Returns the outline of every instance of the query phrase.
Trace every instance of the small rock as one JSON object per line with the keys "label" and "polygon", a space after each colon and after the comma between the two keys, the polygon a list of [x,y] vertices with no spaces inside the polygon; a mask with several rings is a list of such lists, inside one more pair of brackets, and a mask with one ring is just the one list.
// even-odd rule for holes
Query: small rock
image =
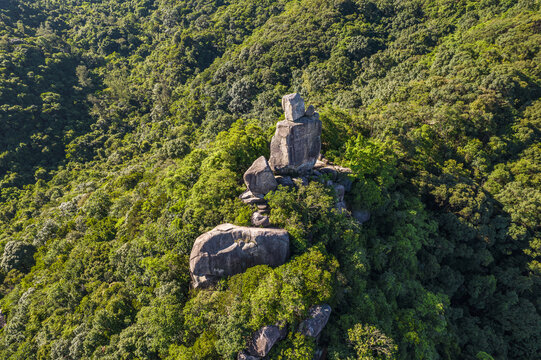
{"label": "small rock", "polygon": [[344,176],[340,178],[339,183],[343,185],[346,192],[347,192],[351,191],[353,183],[353,181],[347,177],[345,176]]}
{"label": "small rock", "polygon": [[353,211],[352,215],[358,222],[362,224],[370,219],[370,212],[366,210],[356,210],[358,211]]}
{"label": "small rock", "polygon": [[257,208],[260,210],[268,210],[271,208],[267,205],[269,204],[257,204]]}
{"label": "small rock", "polygon": [[269,216],[263,214],[262,212],[257,211],[255,212],[254,212],[251,218],[251,222],[253,226],[269,227],[270,225],[270,221]]}
{"label": "small rock", "polygon": [[1,309],[0,310],[0,329],[1,329],[6,325],[6,321],[3,313]]}
{"label": "small rock", "polygon": [[337,175],[337,172],[333,166],[325,165],[327,166],[322,167],[318,169],[322,174],[327,174],[333,176],[333,177]]}
{"label": "small rock", "polygon": [[248,355],[245,351],[242,351],[238,354],[237,359],[238,360],[260,360],[261,358],[262,357]]}
{"label": "small rock", "polygon": [[294,181],[292,179],[290,176],[276,176],[277,183],[283,186],[285,186],[294,187],[295,185]]}
{"label": "small rock", "polygon": [[337,198],[338,202],[343,202],[345,193],[345,188],[343,185],[339,184],[335,184],[333,185]]}
{"label": "small rock", "polygon": [[304,101],[299,93],[294,93],[283,96],[282,101],[282,107],[284,111],[285,115],[285,119],[288,121],[294,121],[304,116],[305,112],[305,106]]}
{"label": "small rock", "polygon": [[307,109],[306,110],[304,115],[308,117],[310,117],[315,114],[315,109],[313,105],[309,105]]}
{"label": "small rock", "polygon": [[321,172],[320,172],[317,170],[313,170],[313,175],[318,177],[322,175]]}
{"label": "small rock", "polygon": [[243,177],[245,183],[248,189],[255,195],[264,195],[271,191],[275,190],[277,186],[277,183],[273,173],[267,161],[264,156],[261,156],[253,162],[253,163],[250,167],[245,173]]}
{"label": "small rock", "polygon": [[266,200],[265,200],[261,197],[253,195],[249,190],[247,190],[238,197],[246,204],[255,204],[266,203]]}
{"label": "small rock", "polygon": [[281,329],[275,325],[272,325],[261,328],[260,330],[253,334],[251,341],[246,352],[250,355],[255,356],[265,357],[269,352],[276,342],[280,341],[281,339],[285,338],[287,332],[285,327]]}
{"label": "small rock", "polygon": [[336,207],[338,210],[343,212],[343,211],[347,210],[346,203],[343,201],[341,201],[336,203]]}
{"label": "small rock", "polygon": [[299,326],[298,331],[304,335],[312,337],[317,339],[323,329],[327,323],[331,313],[331,307],[327,304],[323,305],[313,306],[309,311],[309,318],[303,321]]}

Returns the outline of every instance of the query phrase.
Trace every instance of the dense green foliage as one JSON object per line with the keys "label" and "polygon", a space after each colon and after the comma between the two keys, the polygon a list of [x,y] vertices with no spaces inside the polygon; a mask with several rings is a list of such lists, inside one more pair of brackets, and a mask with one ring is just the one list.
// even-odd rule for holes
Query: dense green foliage
{"label": "dense green foliage", "polygon": [[[278,321],[294,329],[311,305],[328,302],[334,310],[318,344],[293,331],[270,352],[273,359],[310,359],[317,347],[325,347],[328,359],[537,359],[541,350],[541,176],[541,17],[538,1],[346,0],[184,1],[180,0],[3,0],[0,5],[0,304],[8,323],[0,332],[0,359],[233,359],[252,331]],[[280,96],[297,90],[320,111],[323,124],[323,152],[327,158],[352,169],[353,189],[346,197],[353,210],[369,210],[372,218],[362,225],[334,209],[333,188],[317,183],[267,194],[273,222],[291,232],[292,260],[275,270],[261,265],[220,282],[212,291],[189,289],[188,256],[196,236],[225,221],[246,226],[253,210],[237,198],[243,190],[242,174],[259,155],[267,156],[274,123],[280,118]]]}

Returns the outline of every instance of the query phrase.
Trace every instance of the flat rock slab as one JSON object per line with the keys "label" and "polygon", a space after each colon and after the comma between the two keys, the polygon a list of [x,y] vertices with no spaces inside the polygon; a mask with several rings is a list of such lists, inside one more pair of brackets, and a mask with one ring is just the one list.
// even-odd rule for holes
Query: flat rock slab
{"label": "flat rock slab", "polygon": [[241,273],[252,266],[261,265],[278,266],[284,264],[289,255],[289,237],[286,230],[251,227],[243,227],[230,224],[223,224],[198,237],[193,246],[190,257],[190,271],[194,288],[207,286],[220,278]]}
{"label": "flat rock slab", "polygon": [[271,140],[269,165],[276,174],[292,174],[303,173],[311,170],[316,162],[319,156],[321,148],[321,131],[322,125],[321,121],[312,117],[303,117],[294,122],[285,120],[277,123],[275,134]]}
{"label": "flat rock slab", "polygon": [[277,186],[277,183],[273,173],[267,161],[264,156],[261,156],[253,162],[253,163],[250,167],[245,173],[243,177],[245,183],[248,189],[256,196],[260,195],[264,195],[271,191],[275,190]]}

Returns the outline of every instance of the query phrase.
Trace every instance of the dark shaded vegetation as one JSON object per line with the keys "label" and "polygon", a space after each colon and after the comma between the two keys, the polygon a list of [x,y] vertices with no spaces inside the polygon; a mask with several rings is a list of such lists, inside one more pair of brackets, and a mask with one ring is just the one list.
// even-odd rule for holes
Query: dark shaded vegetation
{"label": "dark shaded vegetation", "polygon": [[[327,348],[328,359],[537,359],[540,351],[541,157],[541,16],[536,1],[345,0],[247,1],[99,0],[95,1],[5,0],[0,6],[0,305],[8,323],[0,332],[0,357],[7,359],[232,359],[253,330],[280,320],[293,329],[315,303],[328,302],[334,311],[318,345],[294,331],[269,354],[272,359],[310,359],[317,346]],[[222,281],[213,291],[189,290],[188,256],[196,236],[223,222],[247,225],[253,210],[237,198],[243,190],[242,173],[261,155],[267,156],[274,123],[281,117],[280,96],[296,90],[320,111],[323,124],[323,151],[326,157],[353,170],[354,187],[347,200],[353,210],[369,210],[372,218],[362,225],[333,208],[333,190],[317,182],[294,190],[282,188],[268,195],[272,221],[291,232],[293,258],[280,268],[257,267]]]}

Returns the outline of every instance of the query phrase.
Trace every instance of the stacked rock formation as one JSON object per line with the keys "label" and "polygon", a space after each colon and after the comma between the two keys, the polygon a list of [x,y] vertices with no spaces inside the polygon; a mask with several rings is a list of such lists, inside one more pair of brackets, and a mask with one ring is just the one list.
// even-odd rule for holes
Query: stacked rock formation
{"label": "stacked rock formation", "polygon": [[242,227],[229,224],[222,224],[197,238],[192,249],[190,257],[190,270],[194,287],[204,287],[225,276],[229,276],[241,273],[250,267],[264,264],[272,266],[278,266],[284,264],[289,255],[289,237],[286,230]]}
{"label": "stacked rock formation", "polygon": [[319,119],[319,115],[311,105],[306,112],[304,102],[299,93],[285,95],[282,100],[282,107],[285,113],[285,120],[277,123],[275,134],[271,141],[271,153],[269,161],[271,168],[278,174],[292,174],[305,173],[312,169],[316,162],[320,154],[321,146],[321,134],[322,124]]}

